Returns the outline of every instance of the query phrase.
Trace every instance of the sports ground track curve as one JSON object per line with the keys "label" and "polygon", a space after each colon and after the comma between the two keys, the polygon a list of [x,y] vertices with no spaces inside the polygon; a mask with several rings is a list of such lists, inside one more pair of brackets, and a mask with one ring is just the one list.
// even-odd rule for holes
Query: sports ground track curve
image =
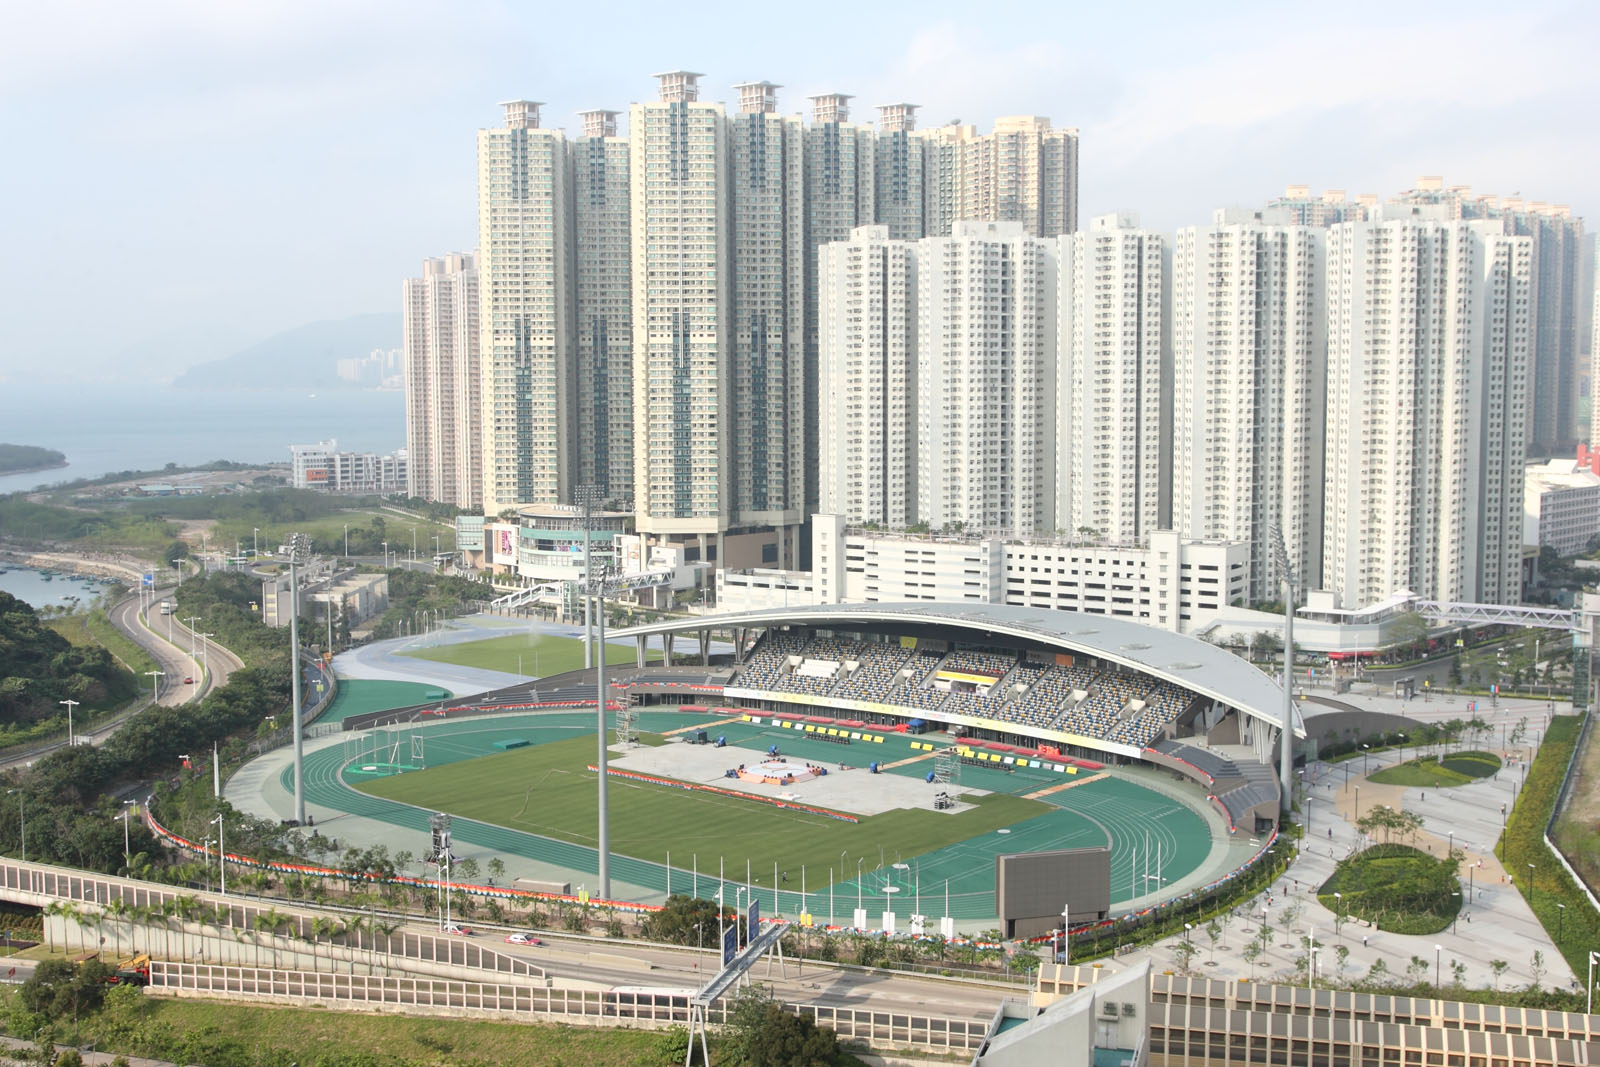
{"label": "sports ground track curve", "polygon": [[[1146,864],[1159,848],[1164,882],[1174,883],[1206,861],[1212,838],[1204,818],[1179,802],[1114,774],[1039,798],[1057,810],[1012,824],[1008,833],[987,833],[915,856],[897,855],[892,841],[882,842],[884,864],[860,878],[841,879],[829,890],[821,873],[810,884],[803,909],[798,885],[780,885],[775,900],[769,874],[755,873],[753,889],[767,913],[794,915],[809,909],[819,922],[828,917],[848,923],[851,908],[862,898],[870,913],[883,906],[885,885],[899,885],[898,910],[909,914],[917,889],[926,899],[923,910],[963,920],[994,918],[994,855],[1112,843],[1111,894],[1113,908],[1135,896],[1147,873]],[[536,714],[447,721],[423,726],[429,767],[491,755],[494,741],[511,731],[535,744],[593,734],[593,713]],[[427,834],[429,810],[359,792],[345,778],[354,741],[306,754],[306,798],[313,803]],[[453,817],[452,832],[457,843],[581,872],[597,872],[597,851],[592,847],[462,817]],[[715,729],[730,745],[762,753],[772,743],[781,743],[785,755],[827,763],[840,758],[839,746],[769,726],[716,720]],[[1010,773],[963,765],[956,790],[980,789],[1022,795],[1063,783],[1063,776],[1046,770],[1018,769]],[[615,882],[638,885],[664,897],[669,877],[666,865],[613,853],[609,872]],[[642,731],[663,731],[710,723],[704,713],[642,711],[638,720]],[[911,738],[890,732],[871,754],[889,763],[921,754],[909,748]],[[669,876],[675,893],[691,888],[692,871],[675,862]],[[705,897],[715,892],[716,876],[701,869],[695,889]],[[930,765],[922,761],[885,772],[923,777]],[[292,767],[282,774],[283,787],[292,791]],[[916,874],[893,868],[898,859]],[[744,882],[729,870],[728,885]]]}

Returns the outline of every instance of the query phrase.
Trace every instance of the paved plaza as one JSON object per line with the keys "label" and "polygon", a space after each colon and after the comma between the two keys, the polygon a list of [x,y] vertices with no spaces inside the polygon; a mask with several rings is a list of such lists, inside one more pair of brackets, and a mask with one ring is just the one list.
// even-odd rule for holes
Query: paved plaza
{"label": "paved plaza", "polygon": [[[1444,791],[1377,784],[1366,775],[1416,755],[1414,748],[1306,767],[1310,798],[1297,817],[1308,826],[1300,855],[1272,890],[1239,907],[1215,950],[1202,928],[1189,932],[1197,949],[1191,969],[1207,977],[1233,979],[1251,977],[1304,981],[1303,960],[1308,929],[1317,947],[1317,975],[1350,979],[1367,974],[1380,958],[1392,977],[1402,977],[1414,956],[1427,962],[1426,981],[1434,981],[1436,965],[1445,984],[1452,980],[1452,963],[1465,965],[1464,985],[1489,988],[1497,982],[1489,964],[1500,959],[1510,966],[1498,981],[1500,988],[1529,985],[1534,952],[1543,953],[1544,986],[1582,988],[1582,978],[1574,976],[1492,850],[1502,827],[1502,806],[1509,813],[1550,715],[1548,701],[1514,700],[1495,706],[1480,698],[1476,712],[1468,710],[1468,698],[1435,695],[1431,701],[1403,701],[1370,694],[1341,695],[1340,699],[1362,708],[1404,714],[1425,723],[1480,717],[1494,727],[1493,735],[1465,747],[1486,749],[1502,757],[1506,765],[1496,776]],[[1454,929],[1425,936],[1392,934],[1347,919],[1336,932],[1335,913],[1317,902],[1314,890],[1331,876],[1337,862],[1359,847],[1358,810],[1384,804],[1421,815],[1426,832],[1417,835],[1416,846],[1442,856],[1451,845],[1464,851],[1462,890],[1467,897]],[[1251,967],[1240,954],[1264,920],[1275,928],[1274,944]],[[1155,964],[1177,970],[1176,936],[1157,945]],[[1501,747],[1501,726],[1509,733],[1525,718],[1528,738],[1521,746]],[[1530,873],[1516,857],[1510,858],[1519,878]],[[1340,945],[1349,951],[1341,968],[1337,958]],[[1555,710],[1566,714],[1570,706],[1556,703]]]}

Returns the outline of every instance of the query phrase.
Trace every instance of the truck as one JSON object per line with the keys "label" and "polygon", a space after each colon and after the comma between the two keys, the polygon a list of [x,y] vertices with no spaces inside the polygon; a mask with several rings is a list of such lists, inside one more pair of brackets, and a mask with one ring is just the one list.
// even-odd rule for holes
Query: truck
{"label": "truck", "polygon": [[164,616],[169,616],[174,614],[175,610],[175,606],[173,602],[169,600],[165,600],[159,603],[159,613]]}

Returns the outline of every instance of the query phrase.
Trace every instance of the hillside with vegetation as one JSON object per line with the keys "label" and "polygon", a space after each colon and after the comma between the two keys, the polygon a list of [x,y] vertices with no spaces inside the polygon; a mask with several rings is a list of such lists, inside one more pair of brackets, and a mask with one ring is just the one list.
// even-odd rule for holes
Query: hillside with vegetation
{"label": "hillside with vegetation", "polygon": [[0,474],[24,473],[57,468],[66,465],[66,458],[64,454],[56,450],[35,446],[0,443]]}
{"label": "hillside with vegetation", "polygon": [[101,709],[128,701],[136,694],[136,681],[131,674],[119,668],[105,648],[76,646],[44,623],[30,605],[0,590],[0,737],[8,730],[25,728],[62,713],[59,701],[73,699],[90,709]]}

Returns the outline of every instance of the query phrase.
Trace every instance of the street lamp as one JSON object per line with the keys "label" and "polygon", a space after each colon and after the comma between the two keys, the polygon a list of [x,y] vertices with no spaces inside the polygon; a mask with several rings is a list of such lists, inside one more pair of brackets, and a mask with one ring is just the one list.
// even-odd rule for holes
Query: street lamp
{"label": "street lamp", "polygon": [[8,789],[7,794],[17,794],[19,798],[19,811],[21,858],[26,863],[26,835],[25,812],[25,793],[18,789]]}
{"label": "street lamp", "polygon": [[259,557],[259,528],[253,528],[253,557]]}
{"label": "street lamp", "polygon": [[1063,965],[1070,965],[1070,901],[1066,901],[1063,909],[1062,954]]}
{"label": "street lamp", "polygon": [[1436,978],[1435,985],[1436,989],[1440,988],[1441,980],[1441,972],[1442,946],[1435,944],[1436,960]]}
{"label": "street lamp", "polygon": [[1354,821],[1359,822],[1359,784],[1354,787],[1355,796],[1354,807]]}
{"label": "street lamp", "polygon": [[411,527],[412,539],[413,543],[412,545],[411,558],[414,562],[416,557],[417,533],[417,527],[413,524]]}
{"label": "street lamp", "polygon": [[217,842],[218,846],[219,876],[219,891],[221,895],[226,895],[225,849],[223,835],[223,814],[219,812],[210,823],[216,825],[218,830]]}
{"label": "street lamp", "polygon": [[1534,897],[1536,870],[1536,865],[1528,862],[1527,866],[1530,872],[1528,887],[1529,906],[1532,908],[1534,901]]}
{"label": "street lamp", "polygon": [[344,556],[348,561],[349,555],[348,530],[348,523],[344,523]]}
{"label": "street lamp", "polygon": [[166,672],[158,670],[152,670],[143,673],[148,676],[152,676],[153,695],[152,702],[156,703],[159,699],[160,684],[159,679]]}
{"label": "street lamp", "polygon": [[1593,1011],[1594,969],[1597,960],[1600,956],[1600,952],[1592,950],[1587,952],[1588,972],[1588,985],[1586,1013],[1592,1015]]}
{"label": "street lamp", "polygon": [[1335,915],[1336,935],[1341,945],[1342,943],[1342,893],[1336,890],[1333,894],[1336,900],[1336,917]]}
{"label": "street lamp", "polygon": [[1559,909],[1558,914],[1558,942],[1562,940],[1562,935],[1564,927],[1564,914],[1566,907],[1564,903],[1557,902],[1555,906]]}
{"label": "street lamp", "polygon": [[67,707],[68,729],[68,744],[69,748],[74,744],[73,735],[72,715],[74,707],[79,705],[80,702],[72,699],[65,699],[57,702]]}
{"label": "street lamp", "polygon": [[129,833],[129,817],[137,802],[133,800],[123,801],[123,809],[121,816],[124,823],[124,857],[125,861],[124,868],[125,872],[131,865],[131,849]]}
{"label": "street lamp", "polygon": [[301,533],[292,533],[283,547],[288,554],[291,606],[290,617],[293,763],[295,812],[296,825],[304,825],[306,821],[304,790],[300,645],[298,641],[298,595],[297,566],[303,556],[309,556],[311,540]]}
{"label": "street lamp", "polygon": [[1363,776],[1367,775],[1369,767],[1370,746],[1364,742],[1361,746],[1363,750]]}

